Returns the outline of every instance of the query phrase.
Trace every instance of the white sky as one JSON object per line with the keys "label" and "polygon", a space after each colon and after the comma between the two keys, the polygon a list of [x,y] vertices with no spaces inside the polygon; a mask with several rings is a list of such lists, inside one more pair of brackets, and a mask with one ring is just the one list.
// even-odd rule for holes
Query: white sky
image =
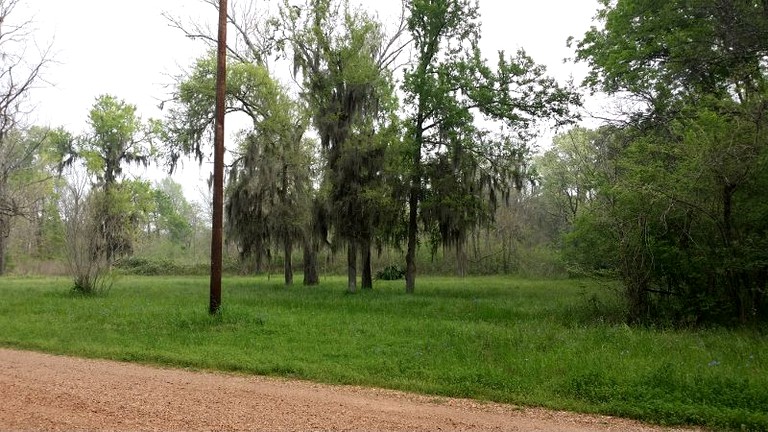
{"label": "white sky", "polygon": [[[50,85],[36,91],[33,96],[36,107],[32,122],[53,127],[62,126],[74,133],[84,133],[89,110],[99,95],[112,94],[136,105],[143,119],[163,116],[156,106],[169,95],[166,86],[172,83],[172,77],[207,50],[203,42],[188,39],[178,30],[170,27],[161,13],[165,13],[198,21],[216,21],[216,10],[198,0],[23,0],[30,11],[38,29],[37,42],[41,46],[53,42],[56,62],[47,69],[44,76]],[[550,74],[563,82],[572,75],[579,81],[585,72],[584,65],[563,64],[563,59],[573,54],[565,45],[569,36],[580,37],[587,31],[597,8],[597,0],[479,0],[483,28],[482,49],[486,58],[495,59],[497,49],[512,53],[522,46],[536,62],[547,65]],[[208,166],[198,170],[195,162],[187,162],[185,171],[173,177],[184,185],[188,199],[198,199],[194,184],[208,175]],[[352,0],[351,3],[361,3],[370,10],[378,10],[383,17],[399,11],[400,0]]]}

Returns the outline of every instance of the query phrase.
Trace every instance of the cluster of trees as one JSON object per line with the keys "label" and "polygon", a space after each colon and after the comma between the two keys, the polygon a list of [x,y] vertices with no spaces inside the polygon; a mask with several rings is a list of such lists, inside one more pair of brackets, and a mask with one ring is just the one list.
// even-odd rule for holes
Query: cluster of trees
{"label": "cluster of trees", "polygon": [[[349,292],[373,287],[372,257],[376,251],[397,250],[403,261],[406,293],[415,291],[418,247],[454,257],[458,275],[467,274],[471,263],[484,261],[489,271],[515,272],[526,259],[577,273],[620,278],[631,321],[664,318],[692,325],[713,320],[748,323],[768,317],[768,237],[766,115],[768,104],[768,2],[747,0],[658,1],[646,0],[601,0],[597,26],[571,42],[577,60],[590,66],[583,88],[612,96],[619,112],[594,130],[577,127],[557,136],[549,150],[534,156],[537,125],[563,126],[575,122],[581,99],[576,89],[558,84],[522,50],[510,56],[500,51],[491,64],[479,49],[481,29],[477,3],[470,0],[410,0],[403,3],[402,18],[393,26],[384,26],[379,17],[344,0],[304,0],[299,5],[285,1],[261,16],[250,9],[230,12],[228,21],[237,34],[229,48],[226,110],[247,120],[228,165],[225,212],[227,239],[249,271],[260,271],[276,256],[282,260],[286,285],[294,283],[294,256],[302,256],[305,285],[318,283],[320,254],[345,252]],[[11,53],[24,51],[7,45],[24,39],[0,37],[3,65],[0,84],[0,274],[12,220],[23,215],[34,228],[28,244],[40,251],[63,250],[75,227],[85,228],[84,261],[109,263],[132,252],[137,241],[161,238],[188,247],[195,237],[201,210],[185,202],[179,186],[168,179],[155,185],[125,178],[123,168],[162,159],[173,169],[188,154],[204,161],[212,146],[216,64],[214,56],[198,59],[178,80],[163,121],[141,121],[135,107],[112,96],[99,97],[89,116],[89,131],[82,136],[22,124],[24,97],[48,59],[44,52],[22,81],[11,70],[30,63]],[[185,35],[216,43],[204,27],[169,18]],[[275,77],[275,64],[293,71],[291,86]],[[62,182],[61,172],[84,173],[85,180]],[[0,2],[3,22],[16,1]],[[55,198],[65,194],[68,207]]]}
{"label": "cluster of trees", "polygon": [[179,249],[194,248],[200,229],[205,223],[202,209],[187,202],[179,185],[169,179],[152,184],[148,181],[127,177],[123,170],[131,164],[147,165],[157,159],[156,145],[162,137],[162,123],[152,120],[144,122],[137,114],[136,107],[110,95],[99,96],[87,116],[88,131],[78,136],[61,128],[39,127],[27,122],[33,111],[32,90],[39,85],[46,67],[51,61],[50,48],[40,49],[34,38],[34,26],[19,15],[20,0],[0,0],[0,277],[7,272],[9,251],[13,247],[16,253],[41,260],[54,259],[66,261],[75,279],[76,288],[87,292],[98,288],[104,274],[119,258],[131,255],[137,242],[158,244],[161,239]]}
{"label": "cluster of trees", "polygon": [[768,186],[767,108],[768,2],[735,0],[681,1],[622,0],[603,2],[597,17],[604,26],[592,29],[574,43],[577,59],[588,64],[591,71],[584,84],[590,89],[616,96],[622,103],[621,115],[596,130],[576,129],[560,137],[542,160],[543,186],[552,200],[556,223],[564,235],[563,247],[570,262],[589,272],[599,271],[620,277],[633,321],[661,318],[692,325],[712,320],[746,323],[765,319],[768,314],[768,221],[766,193]]}
{"label": "cluster of trees", "polygon": [[[75,136],[65,130],[23,125],[15,123],[0,137],[3,175],[0,179],[0,223],[3,229],[0,241],[0,276],[6,271],[6,259],[12,227],[24,237],[21,247],[27,255],[42,259],[61,259],[66,261],[74,275],[76,288],[86,292],[97,289],[105,271],[118,259],[132,254],[137,242],[156,242],[161,239],[187,250],[195,240],[201,211],[185,199],[180,185],[168,178],[154,184],[144,180],[127,178],[122,170],[130,164],[148,164],[155,156],[151,138],[158,135],[156,122],[143,122],[136,114],[136,107],[109,95],[98,97],[88,117],[89,130],[80,136]],[[20,112],[4,118],[20,118]]]}
{"label": "cluster of trees", "polygon": [[[471,230],[492,225],[498,205],[508,200],[514,190],[521,189],[529,176],[527,153],[538,121],[566,124],[574,119],[572,108],[580,102],[577,93],[559,85],[522,50],[509,57],[501,51],[493,65],[484,58],[478,46],[481,30],[477,3],[466,0],[406,1],[398,27],[388,29],[375,16],[342,0],[307,0],[302,5],[280,4],[277,12],[254,27],[258,17],[244,13],[230,13],[230,23],[239,33],[232,47],[227,82],[227,111],[246,114],[252,126],[244,132],[229,172],[226,209],[229,240],[237,243],[243,259],[251,260],[256,269],[275,250],[283,251],[286,285],[293,282],[291,258],[295,244],[304,249],[305,284],[317,283],[317,252],[324,244],[333,250],[346,249],[349,292],[358,290],[357,270],[361,267],[361,287],[372,288],[371,251],[385,247],[404,248],[407,293],[415,290],[417,245],[426,241],[433,247],[456,247],[461,275],[466,271],[465,243]],[[205,155],[211,138],[215,69],[214,58],[201,59],[179,82],[167,123],[172,161],[184,154]],[[270,61],[290,63],[296,86],[288,89],[271,76]],[[189,36],[214,41],[194,26],[188,28],[174,21]],[[396,79],[404,62],[402,81]]]}
{"label": "cluster of trees", "polygon": [[[29,23],[21,23],[14,26],[4,25],[0,26],[0,52],[2,56],[0,63],[0,276],[4,272],[6,265],[6,251],[11,228],[12,219],[31,212],[33,207],[37,207],[37,200],[26,199],[22,184],[36,184],[35,167],[40,165],[36,150],[41,144],[37,135],[26,133],[23,123],[25,97],[48,61],[48,55],[46,51],[41,52],[38,62],[23,58],[26,47],[25,40],[29,33]],[[0,2],[0,22],[9,22],[7,17],[12,16],[19,1],[7,0]]]}

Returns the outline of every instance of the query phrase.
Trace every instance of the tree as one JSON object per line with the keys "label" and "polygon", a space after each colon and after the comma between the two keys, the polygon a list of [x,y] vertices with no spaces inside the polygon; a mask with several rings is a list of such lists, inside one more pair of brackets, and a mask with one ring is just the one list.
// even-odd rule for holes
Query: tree
{"label": "tree", "polygon": [[[576,45],[577,59],[587,62],[592,70],[584,85],[613,94],[625,94],[637,103],[618,125],[613,155],[620,175],[600,190],[610,205],[600,209],[601,228],[612,231],[619,248],[614,247],[615,267],[623,281],[633,320],[654,319],[667,312],[674,319],[689,324],[713,319],[746,322],[766,317],[766,285],[768,278],[765,250],[765,179],[765,163],[768,150],[765,132],[766,62],[768,51],[768,6],[762,2],[743,1],[657,2],[642,0],[625,0],[616,2],[604,1],[598,15],[605,27],[591,29]],[[587,225],[595,219],[585,219],[582,224]]]}
{"label": "tree", "polygon": [[151,121],[145,125],[136,114],[136,107],[109,95],[99,96],[89,114],[89,124],[91,131],[80,142],[77,154],[84,159],[89,172],[95,175],[94,186],[100,188],[103,195],[99,201],[100,208],[96,214],[100,221],[99,230],[105,241],[105,249],[106,259],[110,262],[122,255],[130,253],[132,249],[132,223],[125,207],[130,200],[130,191],[120,187],[124,164],[140,164],[147,166],[153,153],[151,139],[157,125]]}
{"label": "tree", "polygon": [[474,126],[469,126],[467,132],[473,135],[452,137],[437,147],[438,151],[423,162],[426,186],[421,203],[422,222],[430,236],[433,255],[437,247],[454,247],[456,252],[457,274],[462,277],[466,275],[468,263],[466,252],[466,242],[470,233],[479,228],[489,228],[494,222],[495,213],[500,205],[509,205],[513,189],[521,190],[532,177],[529,168],[530,152],[526,143],[521,142],[506,134],[492,134],[482,131],[474,131]]}
{"label": "tree", "polygon": [[569,231],[577,217],[589,203],[596,193],[596,171],[599,167],[596,141],[599,133],[581,127],[577,127],[554,137],[552,147],[537,159],[536,163],[540,180],[540,193],[543,197],[551,219],[551,223],[557,233],[563,234]]}
{"label": "tree", "polygon": [[84,139],[79,152],[86,161],[88,169],[96,176],[96,184],[106,190],[114,186],[121,178],[124,164],[137,164],[148,165],[152,153],[150,133],[136,114],[136,107],[111,95],[103,95],[98,97],[90,112],[88,121],[91,131]]}
{"label": "tree", "polygon": [[309,234],[305,231],[308,223],[311,187],[308,167],[312,164],[308,141],[301,139],[302,130],[287,128],[283,130],[286,135],[282,140],[272,141],[268,135],[257,132],[251,134],[243,145],[243,156],[231,170],[228,200],[227,204],[228,232],[233,240],[239,241],[244,257],[256,257],[257,269],[263,256],[267,256],[271,245],[283,249],[284,276],[286,285],[293,284],[293,268],[292,259],[294,243],[303,241]]}
{"label": "tree", "polygon": [[655,113],[659,119],[677,111],[671,110],[674,102],[698,94],[729,94],[743,103],[760,92],[764,66],[761,61],[768,51],[768,7],[765,3],[745,0],[727,1],[722,0],[653,2],[649,0],[623,0],[616,2],[601,0],[602,8],[598,11],[597,19],[604,24],[603,28],[594,27],[579,41],[571,39],[570,43],[576,47],[576,59],[587,63],[592,70],[583,84],[594,90],[602,90],[610,94],[622,93],[642,103],[645,113]]}
{"label": "tree", "polygon": [[306,127],[306,117],[301,111],[301,107],[288,97],[285,90],[278,87],[269,102],[264,107],[264,116],[255,121],[253,131],[247,135],[241,146],[241,154],[231,169],[227,212],[230,234],[241,244],[244,254],[258,256],[257,263],[272,243],[283,250],[285,285],[293,284],[293,268],[292,259],[294,243],[302,241],[308,235],[306,231],[312,188],[311,184],[312,142],[304,138]]}
{"label": "tree", "polygon": [[156,211],[155,229],[157,233],[163,232],[172,243],[186,248],[192,240],[193,229],[191,220],[194,218],[194,210],[184,196],[181,184],[174,181],[168,176],[154,185],[152,193],[154,200],[154,207]]}
{"label": "tree", "polygon": [[62,187],[59,205],[62,210],[66,234],[65,238],[66,260],[68,270],[73,279],[73,291],[85,295],[91,295],[106,292],[111,286],[111,281],[109,270],[111,264],[104,253],[100,252],[105,250],[106,246],[104,237],[100,233],[98,216],[95,212],[98,208],[95,204],[99,192],[89,187],[87,178],[74,171],[68,182]]}
{"label": "tree", "polygon": [[[403,89],[406,94],[406,102],[413,106],[409,116],[409,149],[408,168],[410,172],[408,199],[408,242],[406,258],[406,292],[412,293],[415,288],[416,265],[415,260],[418,235],[419,207],[429,189],[425,161],[435,155],[449,158],[456,169],[447,172],[457,176],[452,180],[444,180],[457,184],[475,176],[463,170],[479,164],[465,161],[464,157],[484,156],[483,148],[473,148],[472,144],[482,135],[474,125],[475,116],[478,112],[487,119],[502,122],[524,143],[530,139],[530,125],[543,118],[552,118],[559,122],[566,122],[572,118],[568,108],[580,101],[576,94],[560,87],[550,78],[545,75],[545,68],[536,64],[522,50],[510,59],[500,52],[496,69],[487,66],[479,50],[480,26],[477,5],[468,0],[411,0],[409,4],[410,14],[407,22],[415,47],[414,66],[406,71]],[[468,185],[458,205],[458,209],[477,208],[477,196],[484,189]],[[459,236],[464,229],[457,226]],[[467,220],[463,219],[457,223],[465,224]]]}
{"label": "tree", "polygon": [[351,8],[347,1],[308,0],[302,7],[294,7],[285,2],[281,9],[281,26],[284,30],[287,47],[292,51],[295,74],[301,77],[304,97],[310,110],[313,123],[318,132],[326,166],[323,182],[327,192],[329,213],[336,238],[347,246],[348,279],[348,292],[355,292],[357,288],[357,253],[362,248],[367,277],[364,286],[372,285],[370,274],[370,246],[373,233],[370,229],[373,211],[367,197],[382,168],[386,144],[379,139],[378,130],[384,128],[389,119],[386,114],[394,111],[395,103],[391,73],[388,69],[399,50],[395,42],[399,36],[399,30],[391,39],[385,36],[381,24],[361,10]]}
{"label": "tree", "polygon": [[32,28],[31,21],[17,21],[15,12],[21,0],[1,0],[0,5],[0,277],[5,273],[7,242],[13,218],[29,215],[30,203],[36,201],[27,195],[25,182],[17,180],[27,174],[36,160],[41,142],[24,139],[26,127],[24,122],[29,109],[28,100],[30,91],[40,80],[40,75],[50,60],[49,51],[45,49],[34,56],[29,56],[34,44],[30,44]]}
{"label": "tree", "polygon": [[[243,259],[255,259],[258,268],[273,244],[283,249],[286,285],[293,282],[292,258],[293,244],[304,239],[311,194],[312,145],[304,137],[308,122],[302,107],[290,98],[286,89],[270,77],[268,70],[263,66],[248,62],[235,61],[228,66],[226,112],[245,114],[251,121],[250,128],[244,133],[229,172],[226,208],[228,236],[239,244]],[[215,61],[206,58],[198,61],[189,76],[179,84],[176,98],[179,105],[169,115],[168,129],[175,142],[182,146],[173,152],[202,154],[202,146],[212,124],[213,86],[215,75]]]}

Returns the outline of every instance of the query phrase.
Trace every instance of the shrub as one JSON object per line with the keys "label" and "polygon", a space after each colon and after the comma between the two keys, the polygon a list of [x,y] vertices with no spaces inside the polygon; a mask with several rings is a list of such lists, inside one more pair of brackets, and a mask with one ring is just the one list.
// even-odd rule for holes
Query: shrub
{"label": "shrub", "polygon": [[381,270],[376,273],[376,279],[381,280],[388,280],[386,281],[395,280],[399,280],[405,278],[405,270],[400,267],[396,265],[390,265]]}
{"label": "shrub", "polygon": [[181,273],[178,265],[173,261],[166,259],[150,259],[142,257],[127,257],[118,261],[115,265],[120,271],[126,274],[146,276],[175,275]]}
{"label": "shrub", "polygon": [[78,183],[76,178],[74,183],[67,186],[64,190],[61,197],[62,212],[65,217],[67,264],[68,270],[73,279],[72,290],[78,294],[93,295],[106,292],[110,289],[114,281],[105,252],[106,246],[104,240],[99,234],[99,222],[94,215],[95,208],[93,195],[87,191],[86,184],[82,179]]}

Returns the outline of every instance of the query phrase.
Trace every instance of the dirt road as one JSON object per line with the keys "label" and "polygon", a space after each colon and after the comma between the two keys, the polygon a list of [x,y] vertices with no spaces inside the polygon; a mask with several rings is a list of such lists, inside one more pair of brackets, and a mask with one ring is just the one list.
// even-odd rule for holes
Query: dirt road
{"label": "dirt road", "polygon": [[320,385],[301,381],[166,369],[108,361],[82,359],[11,350],[0,349],[0,430],[35,430],[58,431],[85,430],[265,430],[273,431],[304,430],[469,431],[647,431],[662,430],[626,420],[535,409],[522,409],[508,405],[481,403],[468,400],[430,397],[392,391],[343,386]]}

